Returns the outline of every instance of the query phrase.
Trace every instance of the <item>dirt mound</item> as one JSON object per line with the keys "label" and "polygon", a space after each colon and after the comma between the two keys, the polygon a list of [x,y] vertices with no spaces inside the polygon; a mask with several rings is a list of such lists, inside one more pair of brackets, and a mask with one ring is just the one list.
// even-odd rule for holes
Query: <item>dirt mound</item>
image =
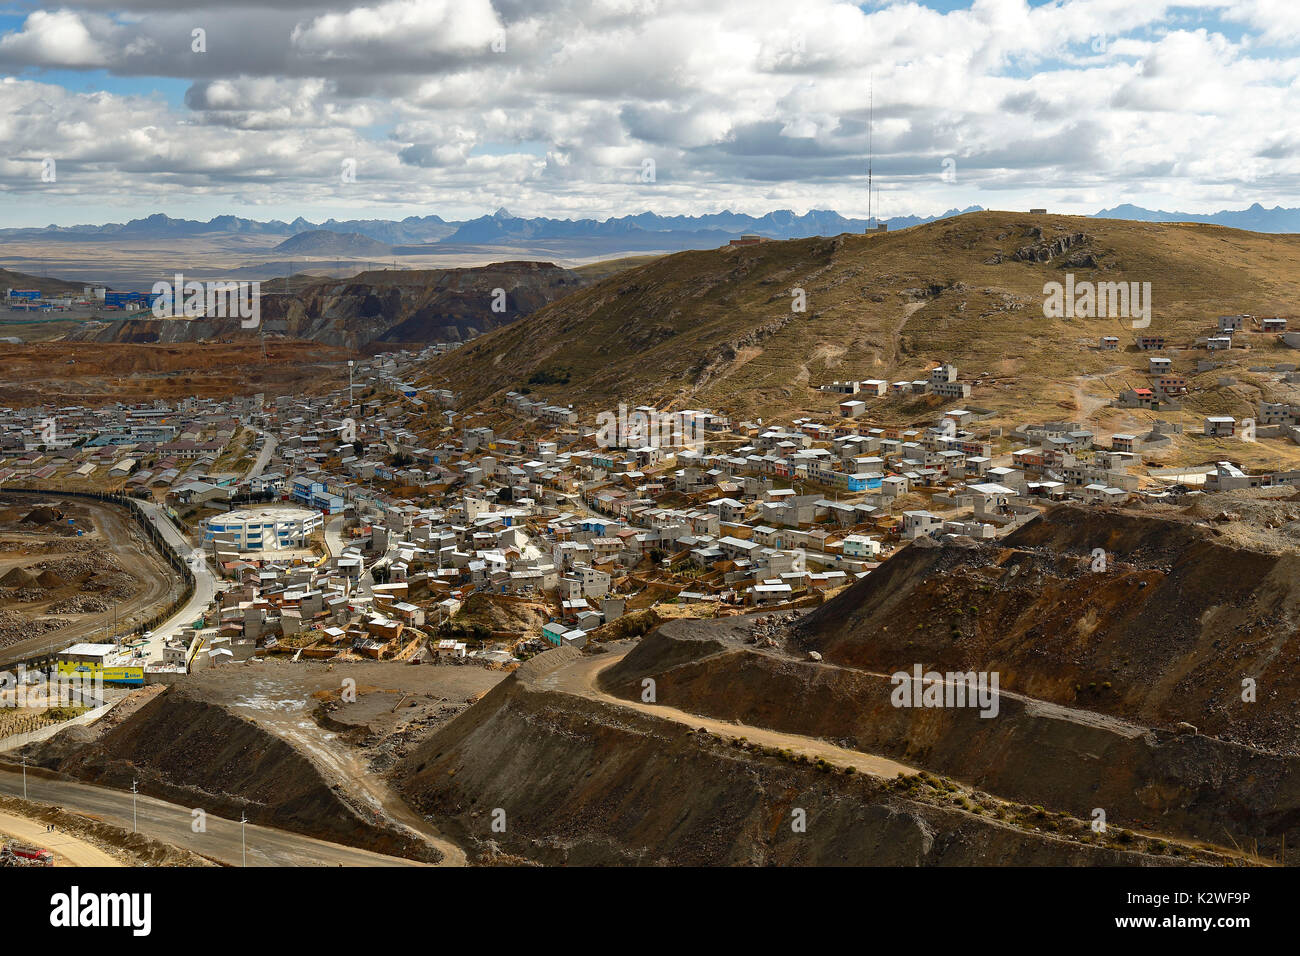
{"label": "dirt mound", "polygon": [[[653,678],[657,701],[689,712],[839,743],[950,777],[1005,797],[1087,818],[1095,807],[1104,808],[1110,823],[1222,845],[1257,846],[1265,855],[1279,855],[1300,836],[1300,758],[1271,754],[1193,733],[1154,729],[1093,711],[1063,707],[1005,691],[1006,675],[1001,675],[997,713],[985,718],[976,707],[898,707],[892,674],[843,667],[749,644],[752,617],[715,622],[672,622],[662,626],[601,676],[601,688],[618,697],[638,700],[646,678]],[[944,672],[951,668],[926,664],[926,668]]]}
{"label": "dirt mound", "polygon": [[132,596],[138,588],[138,584],[132,576],[124,572],[115,571],[98,573],[82,582],[81,590],[94,592],[105,597],[122,599]]}
{"label": "dirt mound", "polygon": [[109,602],[100,597],[86,596],[75,596],[51,604],[47,610],[51,613],[81,614],[86,613],[101,613],[110,610],[112,606]]}
{"label": "dirt mound", "polygon": [[5,608],[0,608],[0,647],[4,647],[65,626],[68,622],[64,619],[52,618],[32,618],[22,613]]}
{"label": "dirt mound", "polygon": [[0,579],[0,587],[17,589],[34,587],[38,581],[37,577],[21,567],[14,567]]}
{"label": "dirt mound", "polygon": [[42,506],[33,509],[24,516],[21,521],[22,524],[43,526],[62,521],[65,513],[58,509],[46,506]]}
{"label": "dirt mound", "polygon": [[535,633],[553,617],[553,609],[544,602],[535,602],[484,593],[477,593],[470,596],[452,619],[452,624],[471,628],[475,625],[481,625],[495,632],[510,632]]}
{"label": "dirt mound", "polygon": [[36,581],[40,586],[48,589],[52,589],[64,586],[67,582],[63,578],[53,571],[49,569],[45,569],[36,577]]}
{"label": "dirt mound", "polygon": [[188,806],[203,806],[210,812],[233,819],[246,812],[249,821],[303,833],[309,836],[391,854],[413,854],[426,860],[433,851],[399,832],[373,824],[373,811],[352,802],[330,785],[312,761],[281,739],[219,705],[212,704],[183,686],[153,696],[123,721],[85,741],[84,735],[66,731],[25,751],[30,763],[106,786],[127,789],[136,778],[142,791]]}
{"label": "dirt mound", "polygon": [[[1184,721],[1217,738],[1290,756],[1300,755],[1294,715],[1300,697],[1300,606],[1300,555],[1243,549],[1191,520],[1069,506],[1056,508],[997,543],[964,548],[905,548],[868,576],[806,617],[797,650],[821,652],[826,662],[876,672],[908,671],[917,661],[941,671],[985,670],[999,672],[1003,688],[1056,704],[1099,712],[1166,729]],[[1106,561],[1092,569],[1100,551]],[[1246,700],[1249,685],[1258,693]]]}

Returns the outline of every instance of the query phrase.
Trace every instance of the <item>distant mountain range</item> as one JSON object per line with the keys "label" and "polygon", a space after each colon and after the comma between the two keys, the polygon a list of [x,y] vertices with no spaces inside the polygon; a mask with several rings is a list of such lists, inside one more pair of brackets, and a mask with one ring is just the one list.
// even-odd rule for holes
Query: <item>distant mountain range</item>
{"label": "distant mountain range", "polygon": [[296,255],[360,257],[387,256],[392,250],[390,245],[358,232],[340,232],[324,229],[299,232],[275,246],[272,251]]}
{"label": "distant mountain range", "polygon": [[[306,233],[329,233],[362,236],[387,245],[441,243],[463,245],[504,244],[526,241],[668,237],[724,239],[751,232],[776,240],[864,231],[868,220],[847,218],[829,210],[813,210],[800,216],[789,210],[779,210],[757,217],[726,211],[698,216],[661,216],[651,212],[603,220],[583,219],[519,218],[500,208],[493,214],[462,222],[444,220],[440,216],[411,217],[401,220],[328,220],[318,225],[300,217],[291,222],[251,220],[222,215],[207,221],[173,219],[161,213],[123,223],[0,229],[0,237],[7,239],[133,239],[189,238],[221,234],[240,234],[290,238]],[[972,207],[929,217],[904,216],[882,221],[895,230],[980,209]]]}
{"label": "distant mountain range", "polygon": [[1192,222],[1209,223],[1244,230],[1268,233],[1300,233],[1300,209],[1275,206],[1270,210],[1257,203],[1244,210],[1224,210],[1211,214],[1195,214],[1180,212],[1155,211],[1127,204],[1096,213],[1093,217],[1156,222]]}
{"label": "distant mountain range", "polygon": [[[299,217],[291,222],[250,220],[228,215],[204,221],[171,218],[161,213],[123,223],[0,229],[0,237],[7,240],[40,239],[96,240],[188,238],[222,234],[262,235],[287,239],[304,234],[315,234],[297,250],[303,253],[344,254],[347,247],[361,248],[363,238],[387,246],[403,245],[398,254],[410,254],[423,245],[458,246],[509,245],[550,241],[611,241],[631,247],[653,247],[658,239],[665,247],[725,241],[747,232],[773,239],[791,239],[865,231],[868,220],[844,217],[832,210],[812,210],[800,216],[789,210],[777,210],[758,217],[726,211],[698,216],[663,216],[650,212],[602,220],[586,219],[519,218],[500,208],[495,213],[466,221],[447,221],[436,215],[392,220],[329,220],[318,224]],[[1300,209],[1276,206],[1269,210],[1257,203],[1244,210],[1225,210],[1211,214],[1155,211],[1127,204],[1098,212],[1093,217],[1156,222],[1188,221],[1210,223],[1259,232],[1300,234]],[[903,216],[883,220],[892,231],[979,210],[974,206],[929,217]],[[380,254],[377,245],[358,255]],[[329,238],[331,234],[346,237],[342,241]],[[294,251],[282,244],[279,251]]]}

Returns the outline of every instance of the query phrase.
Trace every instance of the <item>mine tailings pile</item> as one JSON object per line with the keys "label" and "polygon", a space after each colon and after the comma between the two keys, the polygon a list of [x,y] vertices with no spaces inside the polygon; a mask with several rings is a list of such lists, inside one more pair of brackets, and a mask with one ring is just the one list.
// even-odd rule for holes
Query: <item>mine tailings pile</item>
{"label": "mine tailings pile", "polygon": [[1151,865],[1169,861],[1143,849],[1087,844],[1038,832],[999,807],[975,812],[930,797],[938,783],[870,778],[700,731],[682,723],[634,712],[618,704],[558,690],[556,679],[582,660],[575,648],[560,648],[533,659],[495,687],[485,698],[424,742],[396,770],[398,786],[417,811],[428,814],[478,862],[532,861],[548,864],[832,865],[837,864],[920,865],[1028,864]]}
{"label": "mine tailings pile", "polygon": [[[689,712],[843,742],[1017,800],[1087,818],[1101,807],[1110,823],[1277,856],[1300,845],[1300,762],[1294,748],[1300,654],[1298,557],[1225,546],[1211,529],[1180,520],[1062,506],[996,543],[914,544],[796,625],[782,651],[749,646],[744,621],[665,623],[601,679],[608,692],[634,700],[645,678],[654,678],[659,699]],[[985,718],[975,707],[897,707],[891,699],[894,673],[912,673],[917,664],[936,674],[997,673],[1001,692],[997,715]],[[1258,687],[1254,700],[1242,700],[1246,677]],[[1105,568],[1094,570],[1096,549],[1106,552]]]}
{"label": "mine tailings pile", "polygon": [[392,855],[406,855],[435,862],[439,853],[391,826],[377,821],[373,812],[348,800],[322,776],[310,760],[280,738],[181,685],[158,694],[124,722],[98,733],[94,726],[71,728],[25,751],[28,763],[90,782],[125,790],[137,779],[143,792],[186,806],[200,806],[217,815],[238,820],[242,811],[251,822]]}

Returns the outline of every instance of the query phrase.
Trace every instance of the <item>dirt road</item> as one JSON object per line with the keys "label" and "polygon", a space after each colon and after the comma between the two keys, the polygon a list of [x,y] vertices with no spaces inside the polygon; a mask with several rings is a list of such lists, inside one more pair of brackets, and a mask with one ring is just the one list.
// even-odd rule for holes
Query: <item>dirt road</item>
{"label": "dirt road", "polygon": [[[824,760],[837,767],[854,767],[856,772],[887,778],[918,773],[918,769],[887,758],[837,746],[824,740],[696,715],[674,708],[615,697],[600,690],[596,682],[601,672],[617,663],[632,649],[633,644],[623,649],[593,656],[582,656],[535,679],[535,687],[566,693],[669,720],[695,728],[703,728],[727,739],[740,739]],[[1001,695],[1023,701],[1032,713],[1040,713],[1090,726],[1100,726],[1125,736],[1139,736],[1150,729],[1112,716],[1069,708],[1001,690]],[[1134,832],[1193,850],[1204,850],[1237,858],[1252,865],[1272,865],[1269,861],[1236,847],[1223,846],[1204,841],[1139,830]]]}
{"label": "dirt road", "polygon": [[55,865],[82,867],[119,867],[123,864],[106,852],[91,844],[59,831],[50,832],[45,829],[45,825],[5,813],[0,813],[0,834],[15,838],[25,843],[50,850],[55,856]]}
{"label": "dirt road", "polygon": [[[130,597],[116,603],[116,609],[101,613],[85,615],[64,627],[0,648],[0,666],[83,640],[107,640],[116,619],[117,633],[124,633],[179,594],[182,586],[179,576],[161,558],[133,520],[123,509],[83,499],[60,499],[56,492],[48,495],[3,495],[3,500],[33,506],[46,501],[60,508],[65,505],[89,512],[95,529],[92,534],[79,540],[101,545],[113,552],[124,570],[138,582],[141,588]],[[33,541],[43,540],[33,534]]]}
{"label": "dirt road", "polygon": [[365,759],[361,755],[329,745],[327,737],[338,736],[325,733],[314,721],[305,720],[276,728],[277,732],[299,751],[318,764],[328,775],[351,782],[350,791],[368,805],[377,818],[388,817],[443,853],[439,866],[467,866],[467,856],[460,847],[444,838],[438,830],[413,810],[390,790],[384,778],[370,770]]}
{"label": "dirt road", "polygon": [[852,766],[856,771],[884,778],[917,773],[917,769],[887,758],[837,746],[826,741],[693,714],[663,705],[627,700],[609,695],[598,688],[596,678],[601,671],[616,664],[631,648],[622,651],[581,658],[538,679],[536,683],[538,687],[572,694],[614,706],[637,711],[695,728],[703,728],[729,739],[743,738],[753,743],[806,755],[814,759],[821,758],[834,765],[843,767]]}

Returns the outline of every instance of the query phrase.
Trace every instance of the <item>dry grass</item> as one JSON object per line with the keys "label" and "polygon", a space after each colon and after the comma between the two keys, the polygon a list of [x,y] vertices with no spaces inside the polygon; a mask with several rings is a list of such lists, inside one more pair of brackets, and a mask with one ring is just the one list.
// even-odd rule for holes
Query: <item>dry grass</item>
{"label": "dry grass", "polygon": [[[834,378],[915,378],[940,361],[955,361],[964,380],[976,382],[971,399],[959,402],[886,399],[872,405],[873,422],[931,421],[937,408],[968,404],[993,410],[995,424],[1037,419],[1088,418],[1102,428],[1127,429],[1161,417],[1198,425],[1205,413],[1253,414],[1255,401],[1284,393],[1273,379],[1247,374],[1246,367],[1300,360],[1271,336],[1244,334],[1251,348],[1215,353],[1189,347],[1212,329],[1219,313],[1289,314],[1300,299],[1300,236],[1255,234],[1206,225],[1161,224],[983,211],[880,237],[847,235],[669,255],[609,277],[430,364],[428,377],[481,402],[523,385],[534,372],[564,367],[572,371],[569,385],[532,387],[533,395],[571,402],[589,412],[627,401],[721,408],[735,415],[833,414],[837,399],[811,387]],[[1044,282],[1062,280],[1069,271],[1079,280],[1152,283],[1152,330],[1189,349],[1171,352],[1175,371],[1194,380],[1184,414],[1104,408],[1119,388],[1147,384],[1148,353],[1138,352],[1128,319],[1046,319],[1042,313]],[[1076,248],[1045,263],[1012,261],[1015,250],[1039,241],[1031,230],[1040,225],[1046,239],[1083,232],[1095,266],[1067,265]],[[1214,357],[1234,367],[1196,376],[1196,360]],[[791,289],[806,290],[807,312],[790,313]],[[1121,351],[1103,352],[1095,346],[1107,333],[1121,337]],[[1221,374],[1236,374],[1240,384],[1228,390],[1217,385]]]}

